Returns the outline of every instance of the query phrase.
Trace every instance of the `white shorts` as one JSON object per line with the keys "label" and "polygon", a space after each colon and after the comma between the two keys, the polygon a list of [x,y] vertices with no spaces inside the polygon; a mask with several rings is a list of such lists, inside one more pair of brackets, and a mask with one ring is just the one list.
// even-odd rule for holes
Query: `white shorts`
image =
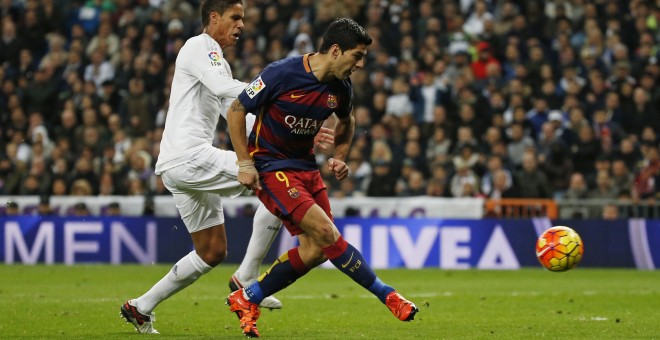
{"label": "white shorts", "polygon": [[191,233],[224,223],[224,215],[221,200],[221,196],[233,198],[238,196],[251,194],[251,191],[237,181],[238,167],[236,154],[231,151],[221,150],[217,148],[206,148],[190,155],[190,159],[182,164],[166,170],[161,174],[164,185],[173,195],[177,207],[187,229]]}

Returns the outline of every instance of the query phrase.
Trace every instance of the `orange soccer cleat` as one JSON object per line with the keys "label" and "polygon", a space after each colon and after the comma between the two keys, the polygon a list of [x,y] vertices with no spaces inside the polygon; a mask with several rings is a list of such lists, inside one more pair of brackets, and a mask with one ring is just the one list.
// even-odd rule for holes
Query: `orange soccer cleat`
{"label": "orange soccer cleat", "polygon": [[230,307],[230,311],[235,312],[240,321],[240,326],[245,336],[258,338],[259,334],[256,322],[260,315],[259,305],[251,302],[243,297],[243,289],[240,289],[231,293],[228,297],[226,303]]}
{"label": "orange soccer cleat", "polygon": [[415,304],[405,298],[395,291],[393,291],[387,295],[386,300],[386,306],[388,307],[395,317],[402,321],[409,321],[413,320],[415,315],[419,310],[415,305]]}

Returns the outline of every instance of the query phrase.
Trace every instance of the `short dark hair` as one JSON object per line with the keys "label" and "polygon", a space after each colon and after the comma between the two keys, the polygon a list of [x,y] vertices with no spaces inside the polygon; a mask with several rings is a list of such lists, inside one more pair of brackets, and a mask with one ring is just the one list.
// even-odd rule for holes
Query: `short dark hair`
{"label": "short dark hair", "polygon": [[237,4],[242,4],[242,0],[203,0],[201,6],[201,16],[203,27],[209,26],[210,20],[210,12],[216,12],[223,15],[226,10],[231,7]]}
{"label": "short dark hair", "polygon": [[372,38],[368,34],[365,29],[353,20],[349,18],[340,18],[331,23],[323,34],[322,43],[319,52],[322,53],[327,53],[332,45],[337,44],[342,51],[345,51],[354,48],[359,45],[362,44],[369,46],[372,42]]}

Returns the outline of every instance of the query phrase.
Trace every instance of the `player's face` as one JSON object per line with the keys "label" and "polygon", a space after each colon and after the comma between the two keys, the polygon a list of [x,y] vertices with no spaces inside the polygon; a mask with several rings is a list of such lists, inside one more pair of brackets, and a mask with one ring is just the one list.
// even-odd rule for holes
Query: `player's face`
{"label": "player's face", "polygon": [[341,79],[345,79],[349,77],[352,73],[364,67],[364,60],[366,56],[367,52],[367,45],[359,45],[352,49],[347,50],[342,53],[340,53],[335,63],[335,74],[337,78]]}
{"label": "player's face", "polygon": [[209,33],[213,39],[217,41],[222,48],[230,47],[235,45],[241,34],[244,27],[243,19],[244,17],[244,10],[243,5],[239,3],[234,5],[226,10],[221,16],[219,13],[213,12],[211,14],[211,21]]}

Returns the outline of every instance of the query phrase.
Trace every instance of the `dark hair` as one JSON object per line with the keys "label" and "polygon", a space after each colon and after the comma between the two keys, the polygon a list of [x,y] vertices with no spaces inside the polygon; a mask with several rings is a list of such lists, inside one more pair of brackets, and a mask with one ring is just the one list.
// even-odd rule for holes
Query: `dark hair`
{"label": "dark hair", "polygon": [[210,12],[216,12],[223,15],[226,10],[231,7],[237,4],[242,4],[242,0],[203,0],[201,6],[201,16],[203,27],[209,26],[210,20]]}
{"label": "dark hair", "polygon": [[332,22],[324,32],[321,46],[319,50],[320,53],[327,53],[332,45],[337,44],[342,51],[346,51],[362,44],[369,46],[372,42],[372,38],[368,34],[365,29],[358,24],[353,20],[349,18],[341,18]]}

